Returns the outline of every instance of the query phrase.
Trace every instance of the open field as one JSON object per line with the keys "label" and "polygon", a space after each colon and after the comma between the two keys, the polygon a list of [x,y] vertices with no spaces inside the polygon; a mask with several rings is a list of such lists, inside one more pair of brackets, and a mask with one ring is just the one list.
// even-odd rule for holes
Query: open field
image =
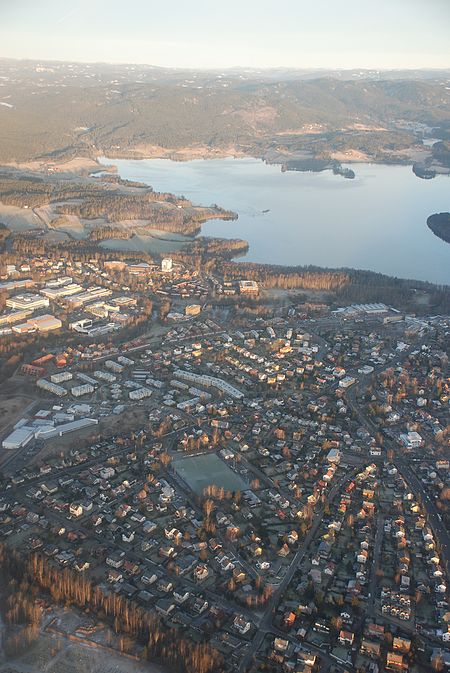
{"label": "open field", "polygon": [[179,459],[174,461],[174,469],[197,495],[201,495],[206,487],[212,484],[230,491],[246,490],[247,486],[243,479],[235,473],[215,454],[203,455]]}
{"label": "open field", "polygon": [[19,232],[33,229],[42,228],[42,224],[37,215],[31,209],[27,209],[1,203],[0,204],[0,222],[3,222],[10,229],[15,232]]}
{"label": "open field", "polygon": [[155,664],[139,662],[108,649],[95,648],[87,643],[72,642],[62,637],[45,635],[40,635],[38,641],[24,654],[0,665],[0,673],[153,673],[162,673],[163,669]]}

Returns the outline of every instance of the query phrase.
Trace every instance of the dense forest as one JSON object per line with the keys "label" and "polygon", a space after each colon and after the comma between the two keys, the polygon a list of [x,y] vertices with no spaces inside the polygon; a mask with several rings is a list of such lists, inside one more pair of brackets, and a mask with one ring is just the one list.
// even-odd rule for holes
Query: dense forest
{"label": "dense forest", "polygon": [[89,239],[92,241],[97,242],[114,238],[117,239],[127,239],[131,238],[133,234],[132,231],[126,229],[121,227],[116,227],[109,225],[102,226],[96,227],[89,232]]}
{"label": "dense forest", "polygon": [[[418,143],[410,124],[421,123],[438,129],[447,127],[450,96],[439,73],[382,73],[343,77],[342,73],[319,73],[230,71],[226,73],[174,71],[137,66],[131,71],[120,65],[96,65],[46,63],[45,72],[36,73],[36,62],[0,61],[0,74],[3,82],[2,95],[13,103],[14,110],[1,110],[0,162],[21,161],[32,159],[58,160],[78,156],[142,157],[156,148],[172,151],[200,148],[205,154],[217,152],[238,153],[270,159],[274,153],[310,151],[315,155],[356,149],[379,161],[406,161],[402,151]],[[38,85],[40,96],[34,95]]]}
{"label": "dense forest", "polygon": [[[7,205],[32,208],[53,204],[57,216],[52,223],[56,228],[68,224],[63,216],[74,215],[87,220],[103,218],[107,224],[127,220],[141,220],[143,225],[150,226],[163,230],[190,236],[197,234],[201,228],[201,224],[211,218],[236,219],[236,214],[216,206],[206,208],[193,206],[188,200],[169,193],[156,192],[150,187],[108,176],[106,180],[92,181],[83,183],[76,180],[58,180],[30,175],[19,176],[4,172],[0,177],[0,201]],[[103,227],[92,230],[90,237],[92,241],[100,241],[111,237]],[[114,228],[118,238],[128,238],[133,234]]]}
{"label": "dense forest", "polygon": [[17,176],[3,172],[0,176],[0,201],[7,205],[32,208],[42,206],[54,202],[63,201],[67,199],[82,199],[90,197],[94,198],[105,188],[100,184],[83,184],[72,181],[49,180],[32,175]]}
{"label": "dense forest", "polygon": [[[179,200],[171,194],[161,194],[151,191],[146,191],[145,193],[123,194],[104,192],[97,194],[92,198],[86,198],[79,202],[72,201],[58,205],[56,209],[59,214],[74,215],[86,219],[94,219],[103,218],[108,222],[115,222],[127,220],[143,220],[151,226],[167,231],[189,235],[193,235],[199,232],[201,228],[200,224],[210,218],[235,219],[236,215],[219,207],[211,208],[193,208],[184,200]],[[182,208],[181,203],[187,206]]]}

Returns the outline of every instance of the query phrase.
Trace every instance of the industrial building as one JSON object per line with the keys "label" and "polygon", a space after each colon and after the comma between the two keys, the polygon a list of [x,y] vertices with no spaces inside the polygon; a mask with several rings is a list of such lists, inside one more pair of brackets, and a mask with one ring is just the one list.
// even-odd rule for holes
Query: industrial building
{"label": "industrial building", "polygon": [[14,332],[19,334],[24,333],[37,331],[42,332],[46,332],[61,328],[62,324],[61,320],[49,314],[46,314],[38,317],[28,319],[26,322],[15,325],[11,328]]}
{"label": "industrial building", "polygon": [[33,311],[29,309],[21,310],[12,311],[1,316],[0,317],[0,326],[13,324],[25,319],[31,315]]}
{"label": "industrial building", "polygon": [[69,283],[69,284],[56,287],[52,287],[48,285],[40,290],[41,294],[51,300],[54,300],[58,298],[70,296],[74,295],[83,291],[83,287],[76,283]]}
{"label": "industrial building", "polygon": [[80,419],[65,423],[52,428],[46,427],[36,431],[36,438],[43,440],[49,439],[83,429],[83,428],[98,424],[98,419],[88,418],[80,418]]}
{"label": "industrial building", "polygon": [[16,279],[18,280],[13,280],[0,283],[0,291],[4,291],[8,292],[17,289],[25,289],[33,287],[36,283],[31,279]]}
{"label": "industrial building", "polygon": [[25,310],[23,309],[35,310],[39,308],[48,307],[49,305],[49,299],[41,296],[38,294],[28,293],[24,293],[8,298],[5,303],[9,307],[14,309],[18,309]]}
{"label": "industrial building", "polygon": [[423,441],[422,436],[418,432],[414,431],[409,432],[400,434],[399,438],[402,445],[409,449],[418,448],[422,445]]}
{"label": "industrial building", "polygon": [[12,450],[24,447],[34,438],[34,434],[35,430],[25,425],[14,429],[12,433],[2,441],[2,447],[8,450]]}

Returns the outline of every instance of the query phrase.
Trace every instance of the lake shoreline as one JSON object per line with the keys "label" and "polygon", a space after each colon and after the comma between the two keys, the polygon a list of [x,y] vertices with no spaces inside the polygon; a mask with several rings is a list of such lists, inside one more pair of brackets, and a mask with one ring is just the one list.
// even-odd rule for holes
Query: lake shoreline
{"label": "lake shoreline", "polygon": [[[355,179],[347,180],[328,171],[317,173],[298,171],[281,172],[279,166],[266,163],[257,158],[230,158],[207,161],[175,162],[168,160],[120,160],[114,157],[98,157],[101,166],[114,164],[122,178],[143,182],[156,189],[184,195],[193,203],[220,203],[224,208],[238,212],[238,221],[225,223],[212,218],[203,226],[200,235],[213,238],[244,239],[249,245],[249,252],[237,261],[293,267],[311,265],[316,267],[366,269],[392,277],[420,280],[438,284],[449,285],[448,252],[436,238],[428,236],[424,225],[429,214],[449,205],[445,194],[447,185],[443,176],[437,176],[435,180],[418,180],[408,167],[398,165],[354,164]],[[392,252],[386,256],[386,245]]]}
{"label": "lake shoreline", "polygon": [[[320,172],[331,170],[333,164],[346,164],[350,165],[359,164],[386,166],[410,166],[412,171],[417,162],[417,158],[412,154],[401,159],[396,155],[391,158],[385,157],[381,160],[363,153],[350,150],[346,152],[333,152],[327,157],[304,151],[287,153],[269,152],[261,154],[249,153],[234,147],[228,148],[214,149],[204,146],[180,148],[178,149],[153,146],[144,150],[132,149],[109,154],[108,158],[114,161],[133,160],[139,161],[144,160],[164,159],[176,162],[187,162],[201,160],[207,161],[218,159],[254,159],[270,165],[278,165],[282,171],[284,166],[291,164],[306,162],[315,162],[327,164],[323,169],[305,169],[305,171]],[[436,163],[432,165],[435,175],[450,175],[450,167]],[[433,155],[424,147],[424,151],[429,153],[428,159]],[[284,170],[298,170],[294,168],[284,168]],[[111,164],[112,168],[116,168],[115,164]],[[93,159],[98,162],[98,157]],[[421,175],[415,175],[420,179]]]}

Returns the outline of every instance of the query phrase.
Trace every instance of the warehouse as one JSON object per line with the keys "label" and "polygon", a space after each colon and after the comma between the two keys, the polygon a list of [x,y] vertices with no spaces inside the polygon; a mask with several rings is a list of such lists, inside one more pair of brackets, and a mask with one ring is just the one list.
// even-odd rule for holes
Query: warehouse
{"label": "warehouse", "polygon": [[42,428],[41,430],[37,430],[36,434],[36,438],[43,440],[49,439],[83,429],[83,428],[98,424],[98,420],[90,418],[82,418],[77,420],[60,425],[53,428]]}
{"label": "warehouse", "polygon": [[47,332],[52,330],[62,328],[62,321],[50,314],[46,314],[35,318],[31,318],[24,323],[17,325],[12,328],[14,332],[21,333],[33,331]]}
{"label": "warehouse", "polygon": [[24,425],[13,430],[11,434],[2,441],[2,448],[10,450],[21,448],[27,445],[34,437],[35,430],[32,428]]}

